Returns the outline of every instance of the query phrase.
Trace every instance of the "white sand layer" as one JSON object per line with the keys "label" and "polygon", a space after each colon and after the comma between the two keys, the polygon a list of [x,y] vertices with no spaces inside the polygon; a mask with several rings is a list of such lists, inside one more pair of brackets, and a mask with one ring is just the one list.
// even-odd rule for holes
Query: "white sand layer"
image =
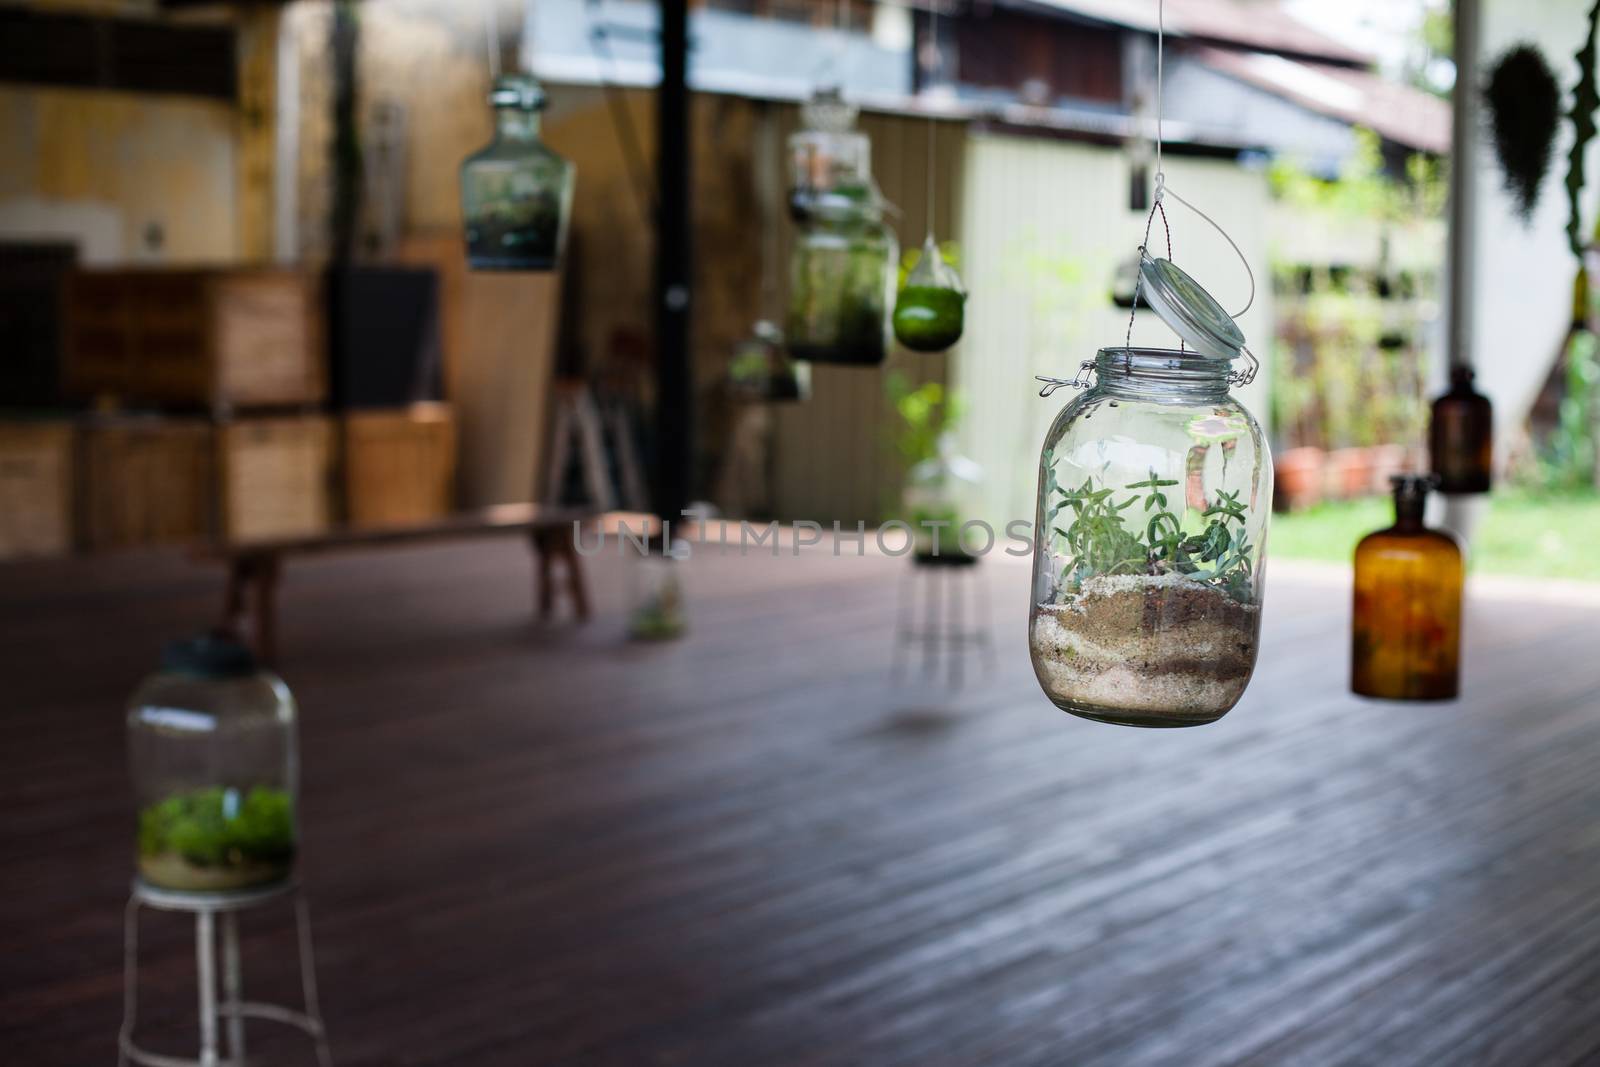
{"label": "white sand layer", "polygon": [[[1133,629],[1114,639],[1092,640],[1072,623],[1084,617],[1084,600],[1159,583],[1197,585],[1188,579],[1121,577],[1091,580],[1074,603],[1041,606],[1030,636],[1036,674],[1048,694],[1058,703],[1095,706],[1110,711],[1135,713],[1146,718],[1184,720],[1217,717],[1229,710],[1244,692],[1250,673],[1247,668],[1230,677],[1217,677],[1215,673],[1176,669],[1168,665],[1182,661],[1220,663],[1239,659],[1242,633],[1239,627],[1204,618],[1151,631]],[[1102,588],[1088,589],[1095,582],[1103,583]]]}

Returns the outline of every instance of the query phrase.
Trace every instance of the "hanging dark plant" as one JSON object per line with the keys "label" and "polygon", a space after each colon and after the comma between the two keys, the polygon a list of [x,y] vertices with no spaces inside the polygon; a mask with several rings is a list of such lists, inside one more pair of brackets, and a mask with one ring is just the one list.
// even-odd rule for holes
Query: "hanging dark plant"
{"label": "hanging dark plant", "polygon": [[1555,76],[1539,50],[1530,44],[1519,44],[1506,51],[1491,67],[1483,91],[1496,154],[1505,178],[1505,189],[1514,199],[1519,216],[1526,222],[1536,207],[1542,183],[1550,167],[1556,133],[1560,120],[1561,90]]}
{"label": "hanging dark plant", "polygon": [[1584,160],[1586,147],[1596,134],[1596,111],[1600,109],[1600,89],[1597,85],[1596,62],[1597,37],[1600,33],[1600,0],[1596,0],[1589,12],[1585,42],[1574,57],[1580,68],[1569,117],[1574,127],[1573,143],[1569,155],[1566,183],[1569,211],[1568,234],[1571,251],[1582,260],[1584,245],[1579,201],[1584,183]]}

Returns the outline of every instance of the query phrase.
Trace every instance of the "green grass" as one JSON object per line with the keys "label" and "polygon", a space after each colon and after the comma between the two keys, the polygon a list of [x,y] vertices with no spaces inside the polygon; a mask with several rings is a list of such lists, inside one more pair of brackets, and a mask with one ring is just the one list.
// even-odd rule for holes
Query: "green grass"
{"label": "green grass", "polygon": [[[1600,494],[1536,494],[1518,489],[1494,493],[1488,500],[1488,512],[1477,528],[1469,558],[1470,571],[1476,573],[1600,581],[1600,553],[1594,546],[1600,538]],[[1326,504],[1298,513],[1273,516],[1268,556],[1348,563],[1361,536],[1392,523],[1392,505],[1386,497]]]}

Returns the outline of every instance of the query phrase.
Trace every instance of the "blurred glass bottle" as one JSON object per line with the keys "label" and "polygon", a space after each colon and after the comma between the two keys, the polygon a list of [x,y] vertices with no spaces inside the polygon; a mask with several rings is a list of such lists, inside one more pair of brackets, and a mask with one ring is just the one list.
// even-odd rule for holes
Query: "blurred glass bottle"
{"label": "blurred glass bottle", "polygon": [[460,180],[469,267],[481,270],[551,271],[558,267],[566,239],[575,179],[575,167],[546,146],[540,138],[540,113],[547,103],[543,87],[529,75],[515,74],[499,77],[488,99],[495,111],[495,140],[462,163]]}
{"label": "blurred glass bottle", "polygon": [[871,175],[869,139],[855,127],[857,109],[843,100],[836,89],[820,90],[802,109],[803,128],[788,139],[791,170],[789,205],[797,230],[791,252],[788,313],[785,331],[790,357],[811,362],[853,365],[880,365],[889,352],[899,250],[894,233],[882,219],[887,206]]}
{"label": "blurred glass bottle", "polygon": [[1490,401],[1474,389],[1474,372],[1470,366],[1452,365],[1450,389],[1433,402],[1430,426],[1430,462],[1440,491],[1453,494],[1487,493],[1491,489],[1492,469],[1492,407]]}
{"label": "blurred glass bottle", "polygon": [[1393,477],[1396,523],[1364,537],[1355,551],[1353,635],[1351,687],[1357,695],[1398,700],[1447,700],[1458,695],[1463,566],[1460,549],[1450,534],[1425,527],[1423,520],[1425,500],[1436,479],[1427,475],[1400,475]]}

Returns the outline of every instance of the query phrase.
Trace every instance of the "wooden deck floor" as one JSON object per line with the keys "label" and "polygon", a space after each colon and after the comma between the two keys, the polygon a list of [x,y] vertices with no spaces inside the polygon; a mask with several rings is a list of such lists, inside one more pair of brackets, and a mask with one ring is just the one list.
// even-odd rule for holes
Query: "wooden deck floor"
{"label": "wooden deck floor", "polygon": [[[1344,695],[1346,589],[1337,576],[1273,575],[1262,664],[1242,706],[1212,728],[1150,733],[1089,724],[1056,713],[1037,691],[1022,647],[1025,568],[993,564],[1000,669],[957,694],[890,685],[887,641],[902,560],[696,558],[693,637],[654,648],[619,643],[620,582],[599,576],[600,617],[583,631],[538,631],[529,621],[526,560],[517,545],[496,543],[335,557],[292,566],[284,589],[284,673],[302,700],[304,857],[334,1052],[340,1065],[780,1065],[798,1067],[978,1065],[1556,1065],[1600,1062],[1600,606],[1480,590],[1469,610],[1466,699],[1456,706],[1382,707]],[[0,1061],[27,1066],[111,1063],[120,1006],[120,917],[131,839],[119,706],[164,639],[210,620],[220,577],[177,561],[43,565],[0,569],[0,806],[6,890],[0,897]],[[193,986],[189,932],[171,918],[146,925],[145,1015],[150,1043],[182,1053]],[[264,915],[247,923],[247,983],[256,994],[288,994],[286,922]],[[252,1031],[263,1063],[310,1062],[265,1023]]]}

